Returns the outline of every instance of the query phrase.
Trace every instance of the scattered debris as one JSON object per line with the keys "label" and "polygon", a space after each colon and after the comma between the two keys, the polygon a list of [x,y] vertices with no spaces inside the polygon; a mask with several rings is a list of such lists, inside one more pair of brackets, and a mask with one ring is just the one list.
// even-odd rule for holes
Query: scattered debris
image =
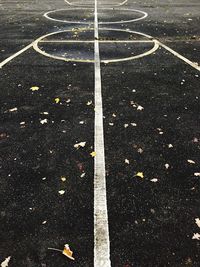
{"label": "scattered debris", "polygon": [[168,148],[173,148],[173,145],[172,144],[168,144]]}
{"label": "scattered debris", "polygon": [[43,221],[42,223],[43,225],[47,223],[47,221]]}
{"label": "scattered debris", "polygon": [[150,181],[155,183],[159,181],[158,180],[157,178],[154,178],[150,180]]}
{"label": "scattered debris", "polygon": [[191,164],[195,164],[196,163],[192,160],[188,159],[187,162]]}
{"label": "scattered debris", "polygon": [[93,157],[97,156],[96,155],[96,152],[94,151],[89,154]]}
{"label": "scattered debris", "polygon": [[92,103],[92,101],[89,101],[85,104],[88,106],[90,106]]}
{"label": "scattered debris", "polygon": [[137,152],[141,154],[143,153],[143,149],[142,148],[138,148]]}
{"label": "scattered debris", "polygon": [[165,165],[166,170],[167,168],[168,170],[170,166],[167,162]]}
{"label": "scattered debris", "polygon": [[16,108],[13,108],[9,109],[9,112],[13,112],[18,110],[18,108],[14,107]]}
{"label": "scattered debris", "polygon": [[128,164],[130,164],[130,161],[127,159],[125,159],[125,163]]}
{"label": "scattered debris", "polygon": [[200,173],[197,172],[193,174],[195,175],[193,176],[200,177]]}
{"label": "scattered debris", "polygon": [[135,127],[138,125],[135,123],[131,123],[132,126]]}
{"label": "scattered debris", "polygon": [[78,149],[81,147],[85,147],[86,143],[87,142],[81,142],[74,145],[74,147]]}
{"label": "scattered debris", "polygon": [[65,194],[65,190],[61,190],[57,192],[61,195],[64,195]]}
{"label": "scattered debris", "polygon": [[80,177],[82,178],[85,177],[86,173],[82,173]]}
{"label": "scattered debris", "polygon": [[74,256],[73,258],[73,253],[70,249],[69,245],[67,244],[65,244],[64,247],[64,249],[62,250],[54,248],[48,248],[48,250],[51,250],[60,252],[67,257],[72,260],[75,260]]}
{"label": "scattered debris", "polygon": [[54,100],[57,105],[60,101],[60,98],[55,98]]}
{"label": "scattered debris", "polygon": [[41,125],[42,124],[45,124],[49,121],[46,119],[42,119],[44,120],[40,120]]}
{"label": "scattered debris", "polygon": [[71,260],[75,260],[73,257],[73,253],[70,249],[69,245],[67,244],[65,244],[63,252],[62,251],[63,255],[64,255],[71,259]]}
{"label": "scattered debris", "polygon": [[195,222],[200,229],[200,219],[198,217],[197,219],[196,217]]}
{"label": "scattered debris", "polygon": [[9,261],[10,263],[11,256],[7,257],[1,264],[1,267],[8,267]]}
{"label": "scattered debris", "polygon": [[65,182],[67,180],[65,176],[61,176],[61,181]]}
{"label": "scattered debris", "polygon": [[37,86],[33,86],[29,89],[33,91],[38,91],[40,88]]}
{"label": "scattered debris", "polygon": [[200,240],[200,234],[198,233],[194,233],[192,239],[196,240]]}
{"label": "scattered debris", "polygon": [[124,128],[127,128],[129,125],[130,124],[124,124]]}
{"label": "scattered debris", "polygon": [[144,176],[143,172],[139,172],[134,176],[139,177],[142,179],[144,178]]}

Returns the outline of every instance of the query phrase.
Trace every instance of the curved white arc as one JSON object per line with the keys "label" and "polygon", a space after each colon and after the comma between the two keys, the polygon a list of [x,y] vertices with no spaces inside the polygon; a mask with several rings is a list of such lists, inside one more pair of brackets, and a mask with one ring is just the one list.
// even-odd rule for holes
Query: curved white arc
{"label": "curved white arc", "polygon": [[[91,9],[92,12],[93,8],[85,8],[76,7],[78,8],[60,9],[54,10],[46,12],[43,16],[48,19],[54,21],[64,23],[79,24],[86,25],[90,24],[88,25],[94,24],[93,22],[81,21],[73,21],[67,20],[55,19],[50,16],[49,15],[56,12],[63,11],[67,11],[75,9],[76,10],[86,10]],[[134,19],[117,21],[105,22],[99,22],[100,25],[117,24],[134,22],[139,21],[145,19],[148,15],[148,13],[140,10],[132,9],[126,9],[122,8],[124,9],[116,9],[114,10],[124,11],[131,11],[139,13],[143,14],[142,15],[141,17]],[[98,9],[105,10],[113,10],[112,8],[100,8]]]}
{"label": "curved white arc", "polygon": [[149,55],[153,53],[159,48],[159,45],[156,41],[154,44],[154,47],[146,52],[143,53],[138,55],[125,58],[114,59],[108,60],[101,60],[102,63],[114,63],[118,62],[129,61],[141,58]]}
{"label": "curved white arc", "polygon": [[[81,7],[81,6],[83,7],[86,6],[84,7],[89,6],[92,4],[88,3],[84,4],[78,4],[76,1],[74,4],[68,1],[69,0],[64,0],[64,3],[65,1],[68,5],[77,7]],[[129,0],[124,0],[124,1],[118,4],[114,5],[108,5],[111,7],[116,7],[125,5],[128,1]]]}

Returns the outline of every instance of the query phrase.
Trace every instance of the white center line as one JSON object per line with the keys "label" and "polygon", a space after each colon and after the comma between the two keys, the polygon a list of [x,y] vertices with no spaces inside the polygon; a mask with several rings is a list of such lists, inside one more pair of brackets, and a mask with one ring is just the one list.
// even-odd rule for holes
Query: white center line
{"label": "white center line", "polygon": [[98,13],[97,0],[95,0],[94,25],[94,36],[95,40],[94,49],[95,49],[94,54],[95,63],[94,61],[95,73],[95,138],[95,146],[96,156],[94,162],[94,267],[111,267],[110,256],[110,242],[109,237],[108,218],[107,205],[106,186],[105,163],[104,139],[103,120],[102,96],[101,87],[101,76],[100,59],[99,46]]}

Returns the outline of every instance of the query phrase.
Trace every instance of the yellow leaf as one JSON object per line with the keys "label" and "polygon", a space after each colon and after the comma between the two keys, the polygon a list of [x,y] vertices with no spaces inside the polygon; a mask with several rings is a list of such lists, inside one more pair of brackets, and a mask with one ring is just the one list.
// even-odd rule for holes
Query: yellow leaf
{"label": "yellow leaf", "polygon": [[134,176],[140,177],[142,180],[144,177],[144,176],[143,172],[139,172]]}
{"label": "yellow leaf", "polygon": [[75,260],[73,257],[73,253],[70,249],[69,245],[67,244],[65,244],[64,249],[62,253],[63,253],[63,255],[67,256],[69,259],[74,260]]}
{"label": "yellow leaf", "polygon": [[58,104],[60,102],[60,98],[56,98],[54,99],[56,104]]}
{"label": "yellow leaf", "polygon": [[96,152],[94,151],[89,154],[93,157],[97,156],[96,155]]}
{"label": "yellow leaf", "polygon": [[38,91],[39,89],[39,87],[38,86],[34,86],[30,88],[32,91]]}
{"label": "yellow leaf", "polygon": [[66,181],[66,177],[65,176],[61,176],[61,179],[64,183]]}

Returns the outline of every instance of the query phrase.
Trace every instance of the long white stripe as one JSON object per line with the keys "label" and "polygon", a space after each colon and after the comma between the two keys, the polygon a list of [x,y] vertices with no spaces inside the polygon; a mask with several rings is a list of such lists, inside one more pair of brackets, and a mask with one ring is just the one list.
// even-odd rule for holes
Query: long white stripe
{"label": "long white stripe", "polygon": [[24,52],[33,46],[34,42],[30,44],[19,51],[6,59],[0,63],[0,68],[1,68],[9,62]]}
{"label": "long white stripe", "polygon": [[157,40],[156,41],[160,46],[164,48],[175,56],[182,60],[186,63],[190,65],[192,67],[199,71],[200,71],[200,66],[197,65],[199,64],[196,64],[183,56],[169,47]]}
{"label": "long white stripe", "polygon": [[98,28],[98,19],[97,0],[95,0],[94,25],[95,49],[94,53],[95,59],[95,115],[95,149],[96,153],[94,171],[94,267],[111,267],[110,256],[110,244],[109,237],[108,220],[107,203],[106,188],[105,165],[104,137],[103,122],[102,94],[101,89],[101,76],[100,61],[99,44],[98,37],[99,39]]}

